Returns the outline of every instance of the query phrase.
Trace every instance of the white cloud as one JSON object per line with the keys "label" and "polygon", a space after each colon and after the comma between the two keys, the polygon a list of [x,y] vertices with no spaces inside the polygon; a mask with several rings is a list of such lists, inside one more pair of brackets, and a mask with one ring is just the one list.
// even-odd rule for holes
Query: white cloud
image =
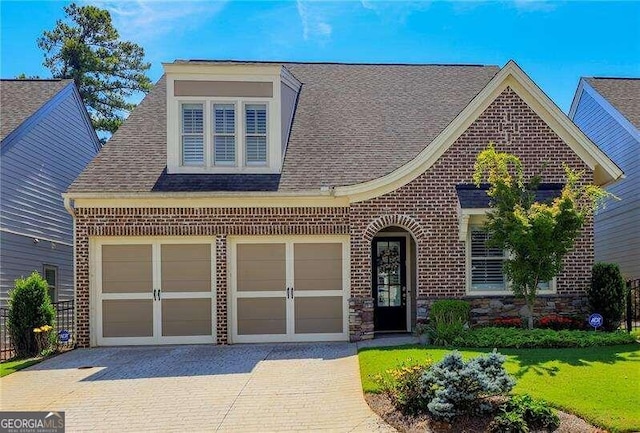
{"label": "white cloud", "polygon": [[322,9],[319,8],[317,4],[301,0],[297,0],[297,8],[303,29],[303,39],[308,40],[314,38],[326,39],[330,37],[332,33],[332,26],[327,22],[323,15]]}
{"label": "white cloud", "polygon": [[168,34],[197,28],[219,12],[225,5],[224,1],[211,2],[197,1],[153,1],[149,0],[119,1],[88,1],[87,3],[100,7],[109,11],[115,26],[123,39],[129,39],[139,42],[146,42]]}
{"label": "white cloud", "polygon": [[363,8],[373,11],[384,20],[393,21],[403,23],[412,13],[424,11],[429,8],[431,2],[426,0],[420,1],[389,1],[367,0],[361,0],[361,4]]}
{"label": "white cloud", "polygon": [[514,0],[513,5],[518,11],[525,12],[549,12],[555,10],[558,5],[554,2],[546,0]]}

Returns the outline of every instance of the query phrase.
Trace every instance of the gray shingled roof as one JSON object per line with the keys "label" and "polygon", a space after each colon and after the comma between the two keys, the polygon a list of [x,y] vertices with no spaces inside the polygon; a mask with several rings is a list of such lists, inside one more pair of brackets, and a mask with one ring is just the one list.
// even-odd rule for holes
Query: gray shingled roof
{"label": "gray shingled roof", "polygon": [[3,140],[48,101],[70,83],[73,80],[61,80],[57,79],[49,80],[6,80],[0,80],[0,141]]}
{"label": "gray shingled roof", "polygon": [[[490,207],[491,198],[487,194],[489,188],[489,184],[481,184],[479,188],[472,184],[460,184],[455,186],[461,208],[465,209],[472,208],[478,208],[482,209]],[[542,203],[547,203],[560,196],[564,185],[559,183],[541,183],[535,193],[535,201]]]}
{"label": "gray shingled roof", "polygon": [[[303,84],[296,111],[278,190],[298,190],[319,189],[322,185],[339,186],[357,183],[377,178],[393,171],[413,158],[433,140],[468,104],[500,69],[496,66],[436,65],[382,65],[295,63],[277,63],[283,65]],[[70,187],[70,192],[152,192],[166,168],[166,127],[165,80],[161,79],[107,144],[96,158]]]}
{"label": "gray shingled roof", "polygon": [[636,127],[640,130],[640,78],[596,78],[586,78],[587,82],[599,93],[607,100]]}

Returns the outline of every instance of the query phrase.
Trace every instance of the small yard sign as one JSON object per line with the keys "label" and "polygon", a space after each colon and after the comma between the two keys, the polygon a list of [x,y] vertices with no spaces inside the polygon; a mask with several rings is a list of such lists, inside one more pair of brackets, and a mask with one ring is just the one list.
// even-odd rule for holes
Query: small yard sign
{"label": "small yard sign", "polygon": [[594,329],[595,330],[603,325],[603,316],[597,313],[594,313],[589,316],[589,323]]}
{"label": "small yard sign", "polygon": [[70,338],[70,334],[69,331],[65,330],[61,330],[58,334],[59,335],[59,339],[61,343],[66,343],[68,342]]}

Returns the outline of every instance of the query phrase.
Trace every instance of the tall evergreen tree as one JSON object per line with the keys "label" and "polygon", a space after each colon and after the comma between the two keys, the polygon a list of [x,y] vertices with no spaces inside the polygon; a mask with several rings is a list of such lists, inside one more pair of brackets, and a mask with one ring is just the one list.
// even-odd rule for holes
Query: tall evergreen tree
{"label": "tall evergreen tree", "polygon": [[114,28],[109,11],[93,6],[82,6],[72,3],[64,8],[66,19],[57,21],[54,29],[43,33],[42,37],[37,40],[38,45],[44,52],[45,59],[43,64],[50,70],[54,78],[62,78],[73,79],[89,112],[95,129],[101,133],[114,133],[135,105],[127,100],[136,92],[148,93],[152,85],[146,74],[151,64],[144,61],[144,48],[132,42],[120,40],[118,31]]}

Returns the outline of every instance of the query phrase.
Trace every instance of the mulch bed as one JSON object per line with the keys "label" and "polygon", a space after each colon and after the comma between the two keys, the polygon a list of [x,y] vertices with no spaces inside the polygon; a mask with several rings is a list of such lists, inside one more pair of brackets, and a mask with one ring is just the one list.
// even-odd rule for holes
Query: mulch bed
{"label": "mulch bed", "polygon": [[[412,433],[480,433],[485,432],[488,425],[493,419],[489,416],[481,417],[476,415],[457,418],[452,424],[436,421],[425,415],[413,417],[404,415],[396,410],[385,395],[366,393],[365,398],[371,409],[390,425],[401,432]],[[585,421],[573,415],[559,411],[560,427],[554,432],[559,433],[606,433],[606,431],[589,424]]]}

